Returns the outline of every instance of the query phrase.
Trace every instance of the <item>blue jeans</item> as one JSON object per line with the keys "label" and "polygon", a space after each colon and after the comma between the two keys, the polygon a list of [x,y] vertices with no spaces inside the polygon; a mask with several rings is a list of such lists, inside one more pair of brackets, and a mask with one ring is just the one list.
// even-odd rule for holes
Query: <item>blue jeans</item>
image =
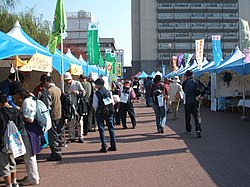
{"label": "blue jeans", "polygon": [[166,104],[164,101],[164,106],[159,107],[157,103],[156,105],[154,102],[153,107],[155,113],[156,121],[156,123],[157,131],[159,132],[162,126],[162,128],[165,128],[167,120],[166,111]]}
{"label": "blue jeans", "polygon": [[110,137],[110,143],[111,147],[116,147],[116,140],[114,130],[113,119],[114,121],[114,116],[113,114],[108,116],[104,116],[104,115],[100,113],[96,113],[96,117],[98,128],[99,133],[101,142],[101,146],[103,147],[107,147],[104,131],[105,130],[104,127],[104,121],[105,121],[108,128],[109,133]]}

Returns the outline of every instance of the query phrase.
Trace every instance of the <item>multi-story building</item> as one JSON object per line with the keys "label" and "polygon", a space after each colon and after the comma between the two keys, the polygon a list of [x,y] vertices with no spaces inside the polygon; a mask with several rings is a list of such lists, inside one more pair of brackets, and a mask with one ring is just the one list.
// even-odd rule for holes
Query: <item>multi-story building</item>
{"label": "multi-story building", "polygon": [[171,58],[174,54],[176,56],[181,53],[195,53],[195,39],[205,39],[204,50],[204,55],[209,61],[213,59],[212,50],[212,45],[211,34],[221,34],[221,43],[223,55],[223,59],[229,56],[236,45],[240,46],[240,17],[246,20],[250,20],[250,16],[249,12],[250,8],[250,4],[249,0],[174,0],[176,1],[168,0],[132,0],[132,66],[133,74],[143,70],[149,73],[157,70],[161,70],[162,65],[167,65],[167,71],[172,71],[171,65]]}
{"label": "multi-story building", "polygon": [[[84,59],[87,60],[87,44],[88,28],[88,24],[95,21],[95,17],[94,17],[93,13],[81,10],[77,12],[67,12],[67,36],[64,41],[64,51],[67,51],[68,48],[70,48],[72,53],[77,57],[81,54]],[[99,38],[100,47],[100,51],[104,59],[105,59],[105,49],[111,49],[113,52],[116,51],[116,46],[114,38]]]}

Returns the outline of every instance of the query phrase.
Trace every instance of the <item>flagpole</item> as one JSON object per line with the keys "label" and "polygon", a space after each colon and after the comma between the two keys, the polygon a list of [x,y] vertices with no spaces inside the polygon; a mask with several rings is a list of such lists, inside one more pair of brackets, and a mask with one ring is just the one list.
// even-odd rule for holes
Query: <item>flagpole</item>
{"label": "flagpole", "polygon": [[[241,115],[240,119],[245,121],[246,119],[247,121],[247,116],[245,114],[245,63],[243,59],[243,65],[242,63],[243,71],[243,90],[242,94],[243,104],[242,103],[243,107],[242,116]],[[242,33],[243,29],[243,19],[241,18],[239,18],[241,23],[240,32],[240,40],[241,40],[240,44],[242,45],[241,49],[244,54],[244,41]]]}
{"label": "flagpole", "polygon": [[[63,38],[62,34],[63,36],[62,29],[63,31],[62,27],[63,23],[63,19],[64,15],[62,15],[62,12],[64,7],[60,9],[60,14],[61,14],[60,18],[61,16],[60,23],[60,27],[61,43],[61,60],[62,58],[61,65],[61,69],[62,73],[61,80],[61,89],[64,94],[64,65],[63,50]],[[60,7],[62,7],[62,1],[60,1],[61,5]]]}

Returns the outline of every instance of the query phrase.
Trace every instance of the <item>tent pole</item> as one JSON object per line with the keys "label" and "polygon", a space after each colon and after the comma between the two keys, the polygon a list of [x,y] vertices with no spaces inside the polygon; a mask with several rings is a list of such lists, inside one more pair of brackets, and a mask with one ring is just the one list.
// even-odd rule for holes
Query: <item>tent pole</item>
{"label": "tent pole", "polygon": [[[242,116],[239,118],[242,120],[247,120],[247,116],[245,114],[245,73],[243,73],[243,95],[242,93],[243,99],[243,109]],[[245,68],[244,70],[245,66],[245,62],[243,60],[243,72],[245,72]]]}

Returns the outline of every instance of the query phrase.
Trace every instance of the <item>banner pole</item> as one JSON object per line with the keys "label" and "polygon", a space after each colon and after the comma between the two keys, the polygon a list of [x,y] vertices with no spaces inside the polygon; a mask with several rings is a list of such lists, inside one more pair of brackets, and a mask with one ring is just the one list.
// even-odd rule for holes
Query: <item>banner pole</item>
{"label": "banner pole", "polygon": [[[60,13],[61,14],[60,25],[60,30],[61,34],[60,32],[61,38],[61,69],[62,73],[61,78],[61,90],[64,94],[64,65],[63,50],[63,36],[62,29],[63,31],[62,27],[63,23],[63,17],[61,17],[65,15],[62,15],[62,8],[61,8]],[[62,1],[59,2],[62,3]],[[61,6],[59,7],[62,7],[62,4]]]}

